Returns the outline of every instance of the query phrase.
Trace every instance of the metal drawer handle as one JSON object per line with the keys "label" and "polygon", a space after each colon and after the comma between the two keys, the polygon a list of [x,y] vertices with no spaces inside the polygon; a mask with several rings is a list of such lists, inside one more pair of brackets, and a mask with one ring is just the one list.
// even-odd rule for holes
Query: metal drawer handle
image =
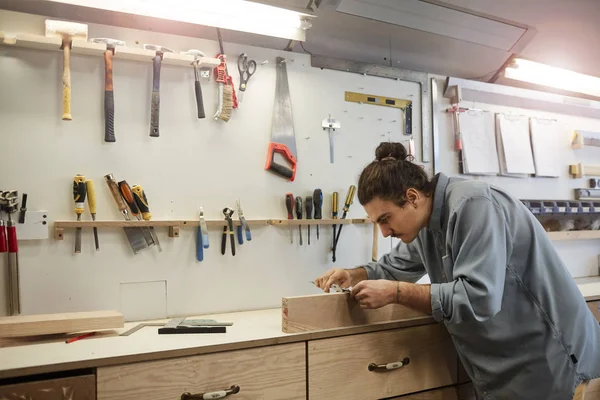
{"label": "metal drawer handle", "polygon": [[222,391],[209,392],[198,394],[192,394],[188,392],[181,394],[181,400],[200,400],[219,399],[223,398],[231,394],[236,394],[240,392],[240,387],[236,385],[232,385],[229,389],[221,390]]}
{"label": "metal drawer handle", "polygon": [[371,371],[386,372],[384,371],[394,370],[402,367],[409,364],[411,360],[407,357],[402,360],[403,361],[384,364],[380,364],[370,363],[368,366],[368,370]]}

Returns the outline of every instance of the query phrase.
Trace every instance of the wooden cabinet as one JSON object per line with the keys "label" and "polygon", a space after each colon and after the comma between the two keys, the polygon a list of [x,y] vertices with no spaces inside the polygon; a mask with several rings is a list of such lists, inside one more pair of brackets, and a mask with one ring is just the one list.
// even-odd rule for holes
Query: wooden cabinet
{"label": "wooden cabinet", "polygon": [[94,374],[88,375],[36,381],[0,386],[0,400],[96,400],[96,378]]}
{"label": "wooden cabinet", "polygon": [[600,301],[589,301],[591,302],[587,302],[587,304],[589,308],[592,312],[598,321],[600,322]]}
{"label": "wooden cabinet", "polygon": [[301,400],[306,400],[306,343],[294,343],[292,344],[278,345],[171,359],[100,368],[97,371],[98,400],[166,400],[181,399],[182,393],[189,393],[193,395],[210,393],[206,398],[217,398],[218,393],[235,386],[239,386],[239,392],[232,396],[234,400]]}
{"label": "wooden cabinet", "polygon": [[457,355],[450,337],[443,325],[433,324],[424,326],[308,341],[308,377],[309,399],[377,399],[398,396],[455,384],[457,380]]}

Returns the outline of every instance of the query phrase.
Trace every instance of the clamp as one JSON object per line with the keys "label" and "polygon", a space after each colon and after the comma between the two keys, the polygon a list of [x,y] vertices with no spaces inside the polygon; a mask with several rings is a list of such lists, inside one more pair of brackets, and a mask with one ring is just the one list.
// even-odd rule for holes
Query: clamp
{"label": "clamp", "polygon": [[225,217],[226,224],[223,228],[223,231],[221,247],[221,254],[223,255],[225,254],[227,239],[227,234],[231,235],[230,236],[231,246],[232,255],[235,256],[235,242],[232,216],[235,211],[229,208],[224,208],[223,213]]}
{"label": "clamp", "polygon": [[245,231],[246,233],[246,238],[247,242],[252,240],[251,233],[249,226],[246,221],[245,217],[244,217],[240,202],[240,200],[237,200],[237,210],[241,226],[237,226],[237,232],[238,242],[240,245],[243,244],[243,237],[242,232]]}

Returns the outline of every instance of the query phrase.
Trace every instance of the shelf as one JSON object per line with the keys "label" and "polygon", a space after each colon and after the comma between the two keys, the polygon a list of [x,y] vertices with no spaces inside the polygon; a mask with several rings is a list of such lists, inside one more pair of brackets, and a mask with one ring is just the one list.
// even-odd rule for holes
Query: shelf
{"label": "shelf", "polygon": [[[98,220],[96,221],[55,221],[54,226],[54,238],[57,240],[63,240],[64,229],[85,228],[90,228],[94,227],[101,228],[149,227],[169,227],[169,236],[173,237],[177,237],[179,228],[184,227],[189,227],[198,228],[199,220],[178,220],[156,221],[140,221],[136,220],[128,221]],[[287,226],[310,225],[328,225],[371,224],[370,220],[363,218],[361,219],[333,219],[307,220],[267,219],[253,220],[247,219],[246,221],[249,226]],[[207,227],[223,227],[228,223],[223,219],[218,220],[206,220]],[[240,226],[240,219],[233,219],[234,226]]]}
{"label": "shelf", "polygon": [[585,176],[600,176],[600,165],[584,165],[579,163],[577,164],[571,164],[569,167],[569,172],[573,178],[581,178]]}
{"label": "shelf", "polygon": [[596,231],[589,230],[591,231],[578,231],[550,232],[546,232],[551,240],[559,241],[566,240],[583,240],[600,239],[600,230],[594,230]]}
{"label": "shelf", "polygon": [[[7,36],[2,32],[0,32],[0,44],[11,46],[42,50],[57,51],[61,51],[62,41],[60,38],[35,35],[21,34],[14,36]],[[138,47],[116,46],[115,51],[114,58],[119,59],[124,59],[151,63],[157,52]],[[105,44],[95,43],[87,41],[83,39],[73,39],[71,50],[72,54],[79,54],[95,56],[103,56],[107,49]],[[162,64],[186,67],[191,67],[192,62],[194,62],[194,56],[182,52],[164,53]],[[216,58],[206,57],[201,57],[199,60],[199,67],[210,68],[220,65],[220,60]]]}

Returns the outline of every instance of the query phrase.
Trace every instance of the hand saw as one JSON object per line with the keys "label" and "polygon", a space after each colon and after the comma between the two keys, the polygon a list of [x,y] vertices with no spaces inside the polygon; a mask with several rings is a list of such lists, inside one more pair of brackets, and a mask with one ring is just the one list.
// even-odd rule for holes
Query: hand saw
{"label": "hand saw", "polygon": [[[296,172],[297,154],[291,104],[285,59],[281,57],[276,57],[276,85],[272,124],[271,139],[269,145],[265,169],[291,181],[294,181]],[[291,167],[274,162],[275,153],[279,153],[284,156]]]}

